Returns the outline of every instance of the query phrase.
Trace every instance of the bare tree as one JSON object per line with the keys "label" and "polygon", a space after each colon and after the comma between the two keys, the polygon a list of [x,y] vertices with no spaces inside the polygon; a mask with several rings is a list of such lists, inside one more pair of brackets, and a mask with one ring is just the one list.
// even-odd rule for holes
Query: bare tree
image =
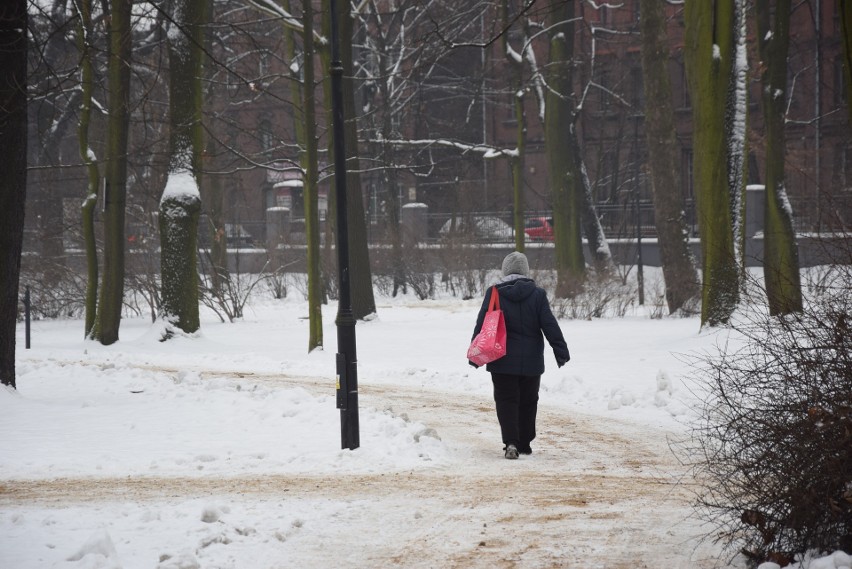
{"label": "bare tree", "polygon": [[85,305],[84,336],[88,337],[93,331],[97,309],[97,302],[99,271],[95,230],[95,209],[97,204],[100,175],[95,154],[89,143],[94,84],[94,55],[92,13],[92,0],[79,0],[76,5],[78,13],[77,36],[77,45],[80,52],[81,92],[80,112],[78,127],[78,136],[80,156],[86,168],[87,180],[86,194],[81,207],[82,229],[87,271]]}
{"label": "bare tree", "polygon": [[743,174],[745,130],[745,64],[744,43],[744,8],[742,0],[720,0],[712,3],[701,0],[687,0],[685,6],[687,71],[693,105],[694,129],[694,148],[701,150],[695,154],[694,173],[702,247],[702,268],[703,278],[701,323],[713,326],[727,323],[739,302],[743,270],[742,251],[742,216],[744,184]]}
{"label": "bare tree", "polygon": [[668,69],[670,55],[667,43],[664,6],[656,0],[642,0],[641,6],[642,60],[645,96],[645,127],[653,189],[656,224],[669,313],[674,313],[700,293],[699,279],[694,260],[688,244],[689,235],[684,212],[684,201],[677,177],[675,158],[679,150],[675,132],[671,85]]}
{"label": "bare tree", "polygon": [[[202,167],[201,158],[204,141],[202,123],[202,95],[203,27],[207,19],[207,0],[176,0],[169,33],[169,62],[170,152],[169,175],[160,204],[160,223],[162,302],[163,315],[168,324],[186,333],[194,333],[200,328],[198,294],[197,239],[201,201],[199,185]],[[166,335],[174,333],[170,328]]]}
{"label": "bare tree", "polygon": [[[762,73],[762,100],[764,121],[766,132],[766,195],[764,213],[764,271],[770,314],[785,314],[802,311],[802,298],[798,254],[790,204],[787,194],[784,175],[786,142],[785,129],[785,120],[791,4],[789,0],[777,0],[771,8],[769,0],[757,0],[756,13],[760,53],[763,64]],[[774,19],[770,13],[774,7]]]}
{"label": "bare tree", "polygon": [[4,149],[0,162],[4,173],[0,180],[0,219],[3,229],[0,233],[0,384],[16,387],[15,360],[15,332],[17,319],[20,264],[22,245],[27,173],[27,9],[25,0],[13,0],[5,3],[0,8],[0,70],[0,129],[0,146]]}
{"label": "bare tree", "polygon": [[585,263],[583,254],[581,214],[581,184],[575,154],[580,148],[576,141],[576,121],[575,104],[572,98],[573,88],[574,28],[574,2],[563,2],[551,11],[549,24],[550,50],[547,81],[548,85],[545,119],[545,139],[553,203],[556,263],[558,282],[557,296],[564,298],[575,296],[581,289],[585,278]]}
{"label": "bare tree", "polygon": [[312,0],[303,0],[302,4],[304,29],[302,34],[303,56],[302,102],[303,106],[302,120],[304,131],[303,150],[301,160],[304,173],[305,211],[306,235],[308,243],[308,285],[309,321],[310,329],[308,350],[310,351],[323,346],[322,316],[321,311],[322,298],[320,276],[320,239],[318,201],[318,140],[316,132],[315,63],[314,16]]}
{"label": "bare tree", "polygon": [[127,151],[128,147],[131,53],[131,4],[122,0],[113,0],[109,3],[108,98],[109,109],[104,204],[104,277],[100,291],[96,319],[91,336],[107,346],[119,340],[119,329],[122,312],[125,266],[125,211],[127,188]]}
{"label": "bare tree", "polygon": [[509,40],[511,26],[510,20],[509,0],[501,0],[500,9],[501,20],[504,32],[501,36],[501,44],[511,77],[509,87],[513,93],[513,101],[514,119],[516,123],[516,151],[510,159],[512,175],[513,201],[513,222],[516,250],[523,252],[525,240],[524,225],[525,158],[527,130],[525,107],[524,61],[523,52],[530,48],[525,33],[522,42],[521,52],[516,51],[512,46]]}
{"label": "bare tree", "polygon": [[849,115],[850,122],[852,122],[852,97],[848,94],[852,93],[852,6],[848,2],[838,1],[838,7],[842,30],[842,40],[844,48],[843,52],[847,99],[847,108]]}

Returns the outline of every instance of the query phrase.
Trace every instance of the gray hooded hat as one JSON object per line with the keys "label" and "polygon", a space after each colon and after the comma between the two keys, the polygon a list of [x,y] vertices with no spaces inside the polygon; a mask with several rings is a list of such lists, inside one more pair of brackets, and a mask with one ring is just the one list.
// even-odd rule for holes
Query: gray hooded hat
{"label": "gray hooded hat", "polygon": [[506,276],[514,274],[517,275],[521,275],[525,277],[529,277],[529,265],[527,257],[523,253],[517,252],[512,252],[504,258],[502,265],[502,274]]}

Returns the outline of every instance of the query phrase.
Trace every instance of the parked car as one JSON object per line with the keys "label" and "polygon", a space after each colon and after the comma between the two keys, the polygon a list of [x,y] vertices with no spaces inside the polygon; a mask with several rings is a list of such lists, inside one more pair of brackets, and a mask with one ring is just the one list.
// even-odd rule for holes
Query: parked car
{"label": "parked car", "polygon": [[496,217],[486,216],[474,216],[472,217],[457,217],[454,229],[452,225],[452,219],[448,220],[439,230],[440,237],[444,238],[456,236],[479,240],[506,241],[510,241],[514,235],[513,228],[508,224],[502,220]]}
{"label": "parked car", "polygon": [[529,239],[535,241],[553,241],[554,237],[553,228],[553,217],[535,217],[527,220],[525,224],[525,232]]}

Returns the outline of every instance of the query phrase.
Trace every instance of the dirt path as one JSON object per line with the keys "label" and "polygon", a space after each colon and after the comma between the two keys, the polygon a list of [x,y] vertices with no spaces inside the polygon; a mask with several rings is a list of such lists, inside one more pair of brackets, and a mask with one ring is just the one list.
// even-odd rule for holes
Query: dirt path
{"label": "dirt path", "polygon": [[[228,495],[247,500],[343,500],[367,504],[362,521],[366,527],[388,532],[389,540],[372,539],[352,566],[365,567],[715,567],[719,562],[695,547],[696,525],[687,520],[692,489],[667,446],[665,431],[586,415],[542,404],[534,455],[514,461],[503,460],[492,401],[483,397],[418,388],[372,385],[363,381],[359,394],[361,407],[388,408],[435,429],[454,456],[449,466],[414,472],[335,476],[283,475],[230,478],[173,478],[67,479],[0,482],[0,507],[33,504],[49,507],[115,501],[145,502]],[[234,377],[260,383],[302,388],[328,395],[328,379],[206,371],[204,377]],[[362,543],[356,535],[331,529],[329,534],[336,552],[357,550]],[[318,568],[336,559],[326,547],[300,552]],[[389,511],[410,510],[413,503],[418,511],[401,513],[405,528],[387,517]]]}

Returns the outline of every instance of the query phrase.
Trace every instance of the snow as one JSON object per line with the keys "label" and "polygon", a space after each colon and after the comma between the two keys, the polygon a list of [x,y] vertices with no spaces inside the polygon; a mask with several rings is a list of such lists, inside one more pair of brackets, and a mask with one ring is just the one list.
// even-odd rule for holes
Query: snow
{"label": "snow", "polygon": [[[788,566],[791,569],[849,569],[852,565],[852,556],[841,551],[837,551],[830,555],[819,557],[812,555],[807,555]],[[777,563],[767,562],[759,565],[757,569],[782,569]]]}
{"label": "snow", "polygon": [[[616,501],[617,488],[631,478],[618,479],[596,499],[595,491],[614,473],[634,473],[628,455],[635,448],[667,455],[669,438],[688,429],[695,394],[684,355],[727,341],[726,331],[700,331],[698,318],[651,319],[642,308],[620,320],[560,321],[573,359],[560,369],[547,349],[538,435],[533,456],[504,461],[487,372],[469,367],[464,357],[481,299],[461,300],[442,292],[435,300],[378,297],[378,318],[357,325],[361,447],[341,451],[339,411],[334,406],[335,345],[307,353],[307,304],[293,287],[287,299],[255,294],[242,321],[226,324],[204,311],[200,334],[159,343],[159,327],[143,318],[124,318],[119,342],[109,347],[82,339],[81,320],[34,321],[31,350],[23,350],[23,326],[18,327],[17,390],[0,390],[0,567],[157,569],[311,567],[346,566],[493,567],[500,558],[515,566],[554,566],[553,558],[583,566],[666,567],[714,567],[726,564],[713,545],[699,545],[700,526],[689,520],[689,508],[666,503],[677,487],[666,488],[659,463],[676,470],[676,461],[663,458],[645,467],[662,492],[659,503],[639,501],[627,487],[629,508]],[[575,480],[563,488],[537,487],[540,506],[469,498],[468,493],[498,491],[509,465],[531,477],[543,473],[555,480]],[[622,437],[631,442],[623,449],[603,450],[605,456],[575,449],[591,432],[606,435],[588,448],[599,449]],[[530,534],[546,540],[539,550],[513,548],[511,538]],[[324,338],[333,340],[336,305],[323,306]],[[518,521],[548,507],[559,513],[525,525]],[[464,558],[459,551],[470,541],[474,551]],[[594,482],[587,488],[574,488],[585,476]],[[554,423],[560,416],[569,422],[564,431]],[[660,275],[649,268],[648,283]]]}
{"label": "snow", "polygon": [[200,192],[194,176],[187,170],[180,170],[169,174],[161,199],[161,204],[168,199],[176,199],[183,202],[195,200],[200,200]]}

